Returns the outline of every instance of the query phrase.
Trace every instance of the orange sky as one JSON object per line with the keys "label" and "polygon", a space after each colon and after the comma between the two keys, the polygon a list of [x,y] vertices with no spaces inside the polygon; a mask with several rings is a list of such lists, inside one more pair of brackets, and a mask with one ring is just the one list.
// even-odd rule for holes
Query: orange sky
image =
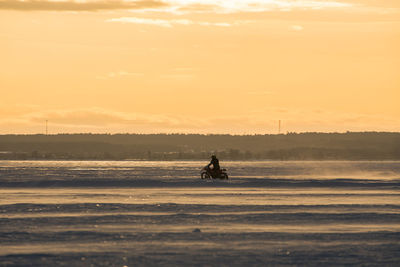
{"label": "orange sky", "polygon": [[400,0],[297,0],[242,0],[220,1],[202,0],[128,1],[108,0],[96,1],[0,0],[0,133],[43,133],[48,119],[50,133],[81,132],[126,132],[135,133],[168,132],[229,133],[235,134],[277,133],[277,120],[282,120],[282,131],[400,131]]}

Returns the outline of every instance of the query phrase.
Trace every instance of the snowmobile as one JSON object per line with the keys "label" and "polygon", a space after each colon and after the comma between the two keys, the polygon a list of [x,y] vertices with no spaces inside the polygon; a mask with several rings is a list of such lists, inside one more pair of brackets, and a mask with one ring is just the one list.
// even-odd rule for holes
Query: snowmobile
{"label": "snowmobile", "polygon": [[201,169],[201,179],[228,179],[228,177],[227,170],[225,169],[219,169],[221,170],[217,173],[212,170],[214,169],[209,168],[207,164],[206,166]]}

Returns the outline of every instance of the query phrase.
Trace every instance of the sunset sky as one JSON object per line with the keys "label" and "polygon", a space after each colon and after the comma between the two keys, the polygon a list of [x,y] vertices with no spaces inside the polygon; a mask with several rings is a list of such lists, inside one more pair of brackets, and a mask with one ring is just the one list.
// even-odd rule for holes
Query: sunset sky
{"label": "sunset sky", "polygon": [[45,121],[49,120],[49,133],[74,133],[78,132],[111,133],[121,132],[126,133],[228,133],[235,134],[276,133],[281,119],[283,132],[331,131],[400,131],[400,0],[226,0],[166,0],[162,1],[76,0],[28,0],[22,1],[0,0],[0,133],[45,133]]}

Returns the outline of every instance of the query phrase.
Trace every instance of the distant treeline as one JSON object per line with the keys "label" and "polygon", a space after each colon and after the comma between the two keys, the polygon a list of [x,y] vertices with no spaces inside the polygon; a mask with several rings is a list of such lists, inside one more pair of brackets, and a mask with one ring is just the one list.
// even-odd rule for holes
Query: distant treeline
{"label": "distant treeline", "polygon": [[347,133],[292,133],[273,135],[211,135],[189,134],[68,134],[46,135],[0,135],[0,159],[9,160],[54,159],[101,160],[125,160],[129,159],[146,160],[186,160],[196,159],[203,160],[208,159],[211,153],[216,153],[221,160],[264,160],[268,159],[275,160],[400,160],[400,133],[372,132],[349,132]]}

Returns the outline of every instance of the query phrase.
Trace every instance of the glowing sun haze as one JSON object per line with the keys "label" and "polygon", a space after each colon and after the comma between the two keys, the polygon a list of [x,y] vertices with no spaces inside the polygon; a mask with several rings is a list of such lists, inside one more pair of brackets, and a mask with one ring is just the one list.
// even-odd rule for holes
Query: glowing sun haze
{"label": "glowing sun haze", "polygon": [[163,1],[143,0],[136,1],[120,0],[52,0],[0,0],[0,133],[43,133],[46,119],[49,123],[50,133],[81,132],[111,132],[149,133],[160,132],[208,133],[277,133],[277,121],[282,120],[282,131],[400,131],[400,1],[396,0],[229,0],[167,0]]}

